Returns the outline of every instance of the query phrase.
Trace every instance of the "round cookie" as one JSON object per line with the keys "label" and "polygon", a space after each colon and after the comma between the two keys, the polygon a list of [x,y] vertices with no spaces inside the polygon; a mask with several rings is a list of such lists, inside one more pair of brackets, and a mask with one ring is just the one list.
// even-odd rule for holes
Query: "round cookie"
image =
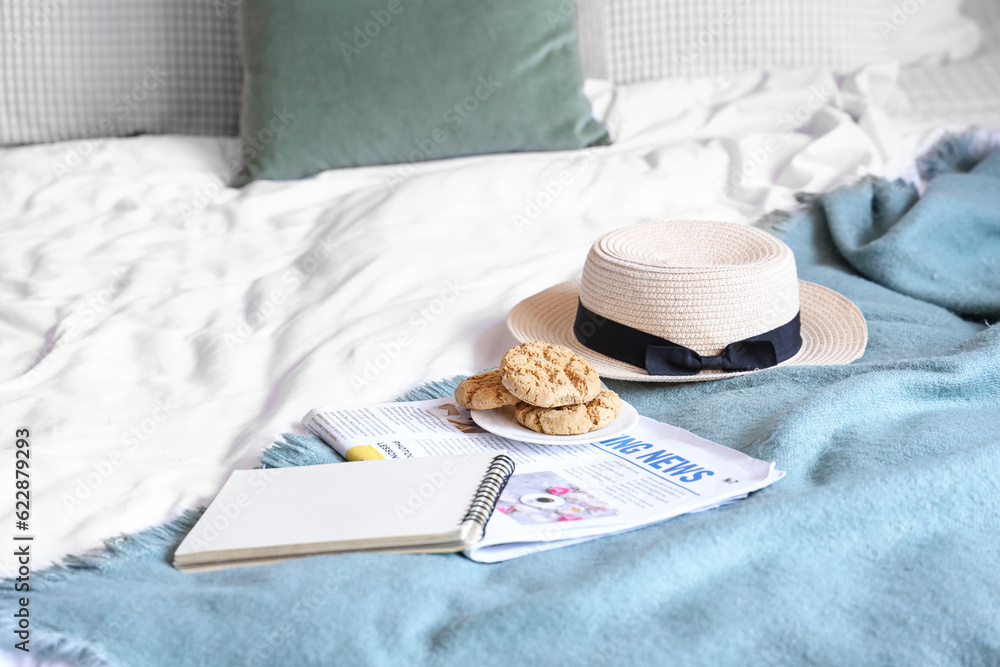
{"label": "round cookie", "polygon": [[517,422],[523,426],[537,432],[554,435],[573,435],[585,433],[603,427],[618,417],[622,408],[621,400],[615,392],[603,389],[596,398],[586,404],[579,404],[554,408],[541,408],[522,402],[517,403],[514,409]]}
{"label": "round cookie", "polygon": [[504,387],[520,400],[534,406],[549,408],[590,402],[601,392],[599,373],[585,360],[566,347],[539,342],[527,342],[508,351],[502,359],[500,368]]}
{"label": "round cookie", "polygon": [[492,409],[516,403],[518,399],[507,391],[501,381],[501,374],[500,369],[494,369],[468,377],[459,384],[454,393],[456,401],[463,407],[478,410]]}

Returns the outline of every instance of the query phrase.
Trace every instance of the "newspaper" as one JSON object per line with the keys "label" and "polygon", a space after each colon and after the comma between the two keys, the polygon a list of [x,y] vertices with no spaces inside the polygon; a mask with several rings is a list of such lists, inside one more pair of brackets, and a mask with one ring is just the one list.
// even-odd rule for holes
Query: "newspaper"
{"label": "newspaper", "polygon": [[[349,461],[443,455],[505,449],[516,465],[489,521],[482,541],[463,553],[476,562],[496,562],[630,530],[738,500],[784,477],[774,464],[758,460],[681,429],[643,417],[631,432],[597,443],[560,446],[534,444],[509,440],[481,430],[472,420],[469,412],[450,397],[424,401],[387,403],[313,410],[302,420],[305,426]],[[418,511],[423,499],[415,489],[402,511]]]}

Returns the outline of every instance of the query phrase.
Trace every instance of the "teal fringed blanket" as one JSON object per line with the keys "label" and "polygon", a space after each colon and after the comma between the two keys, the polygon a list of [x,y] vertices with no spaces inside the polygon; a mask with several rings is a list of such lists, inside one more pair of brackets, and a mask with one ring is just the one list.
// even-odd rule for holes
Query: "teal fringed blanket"
{"label": "teal fringed blanket", "polygon": [[[852,299],[867,317],[871,341],[865,357],[850,366],[782,368],[717,382],[670,386],[610,383],[642,412],[767,460],[775,460],[789,477],[743,502],[628,534],[489,566],[442,555],[340,555],[204,574],[181,574],[166,564],[190,518],[111,543],[108,550],[32,578],[33,652],[86,664],[183,665],[998,665],[1000,659],[1000,331],[983,322],[1000,314],[1000,151],[967,172],[937,176],[921,198],[907,185],[873,180],[823,196],[789,218],[784,238],[795,250],[801,278],[830,286]],[[330,462],[334,455],[314,439],[291,437],[263,457],[272,466]],[[15,597],[8,581],[0,594],[9,610]],[[6,612],[0,625],[9,643],[13,618]]]}

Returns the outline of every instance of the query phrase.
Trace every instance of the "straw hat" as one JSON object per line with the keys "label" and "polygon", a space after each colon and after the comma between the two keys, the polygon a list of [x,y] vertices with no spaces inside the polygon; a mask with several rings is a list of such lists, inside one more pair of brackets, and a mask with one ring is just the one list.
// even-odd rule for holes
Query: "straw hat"
{"label": "straw hat", "polygon": [[727,223],[700,221],[651,222],[616,230],[597,240],[588,254],[581,279],[563,283],[522,301],[510,311],[506,324],[519,341],[537,340],[565,346],[589,360],[603,377],[653,382],[677,382],[715,380],[774,366],[846,364],[862,356],[868,339],[865,318],[854,304],[833,290],[798,279],[792,250],[774,236],[754,228]]}

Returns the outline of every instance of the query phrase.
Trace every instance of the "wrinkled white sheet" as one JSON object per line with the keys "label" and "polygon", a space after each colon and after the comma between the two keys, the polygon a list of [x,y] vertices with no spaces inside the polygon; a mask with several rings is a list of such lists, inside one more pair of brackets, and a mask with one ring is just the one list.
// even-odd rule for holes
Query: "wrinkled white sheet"
{"label": "wrinkled white sheet", "polygon": [[1000,120],[1000,4],[995,0],[964,0],[962,11],[974,20],[983,36],[976,56],[967,60],[935,67],[916,67],[904,69],[900,75],[900,86],[907,97],[896,115],[908,125],[936,128],[943,122],[967,125],[977,124],[995,128]]}
{"label": "wrinkled white sheet", "polygon": [[[593,82],[590,93],[619,136],[612,147],[580,151],[475,157],[430,163],[403,170],[396,166],[334,171],[293,183],[260,182],[241,190],[222,189],[216,176],[236,146],[231,139],[156,136],[26,147],[0,151],[0,403],[3,414],[3,470],[12,470],[14,428],[31,429],[33,568],[100,544],[107,537],[146,528],[211,499],[232,468],[253,466],[258,452],[315,406],[389,399],[425,381],[494,366],[510,344],[502,319],[518,300],[578,274],[590,244],[605,231],[650,219],[707,218],[746,223],[772,208],[792,206],[795,191],[821,191],[887,168],[887,158],[920,138],[902,136],[883,110],[896,89],[894,66],[880,66],[840,80],[821,70],[709,80],[656,82],[614,89]],[[0,575],[14,572],[10,549],[2,550]],[[0,525],[13,525],[11,502],[0,504]]]}

